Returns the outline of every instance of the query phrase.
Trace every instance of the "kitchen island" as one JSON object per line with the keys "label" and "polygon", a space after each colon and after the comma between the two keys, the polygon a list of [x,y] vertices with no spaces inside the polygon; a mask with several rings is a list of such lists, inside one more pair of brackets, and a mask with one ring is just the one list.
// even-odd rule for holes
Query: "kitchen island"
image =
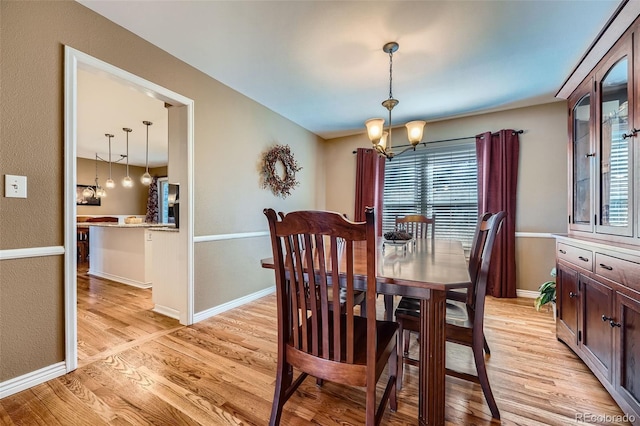
{"label": "kitchen island", "polygon": [[152,244],[149,229],[164,231],[178,231],[173,228],[160,224],[145,224],[94,223],[90,224],[78,224],[78,226],[89,226],[89,248],[90,258],[88,274],[141,288],[152,288]]}

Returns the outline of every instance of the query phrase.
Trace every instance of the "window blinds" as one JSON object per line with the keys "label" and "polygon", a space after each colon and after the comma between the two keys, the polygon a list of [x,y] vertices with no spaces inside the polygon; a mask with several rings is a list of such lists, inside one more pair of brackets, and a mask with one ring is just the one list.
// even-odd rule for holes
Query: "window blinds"
{"label": "window blinds", "polygon": [[450,146],[429,147],[394,158],[385,165],[384,199],[383,206],[383,232],[393,230],[395,226],[395,217],[410,214],[422,214],[428,217],[436,214],[436,238],[461,240],[465,249],[470,249],[478,217],[477,194],[477,164],[474,142]]}

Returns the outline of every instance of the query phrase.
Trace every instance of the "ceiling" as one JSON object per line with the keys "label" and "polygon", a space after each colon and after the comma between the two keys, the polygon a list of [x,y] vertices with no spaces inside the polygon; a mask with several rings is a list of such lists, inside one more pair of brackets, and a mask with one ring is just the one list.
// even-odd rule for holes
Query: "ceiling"
{"label": "ceiling", "polygon": [[482,1],[312,1],[129,1],[77,0],[84,5],[232,88],[318,135],[327,138],[363,132],[366,118],[387,116],[380,103],[389,95],[389,57],[381,49],[386,42],[395,41],[401,46],[393,57],[393,96],[401,102],[393,111],[394,125],[418,119],[430,121],[554,101],[555,94],[618,6],[620,0],[566,1]]}
{"label": "ceiling", "polygon": [[142,121],[149,121],[154,124],[149,126],[149,167],[166,166],[168,161],[168,114],[163,102],[153,98],[144,93],[113,79],[106,75],[79,68],[77,80],[78,91],[77,126],[77,157],[95,159],[96,153],[100,158],[109,161],[109,139],[104,135],[111,134],[111,159],[125,165],[127,161],[120,156],[127,154],[126,132],[122,128],[131,128],[129,135],[129,165],[146,167],[146,127]]}

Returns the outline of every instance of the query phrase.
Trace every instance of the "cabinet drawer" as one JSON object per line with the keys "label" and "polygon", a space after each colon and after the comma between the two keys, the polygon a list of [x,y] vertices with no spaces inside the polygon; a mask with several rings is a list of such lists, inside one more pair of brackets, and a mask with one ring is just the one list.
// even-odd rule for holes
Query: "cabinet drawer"
{"label": "cabinet drawer", "polygon": [[571,263],[589,271],[593,271],[593,253],[589,250],[584,249],[576,247],[562,243],[557,243],[557,256],[558,258]]}
{"label": "cabinet drawer", "polygon": [[595,272],[599,275],[626,286],[635,290],[640,291],[640,264],[600,253],[595,253]]}

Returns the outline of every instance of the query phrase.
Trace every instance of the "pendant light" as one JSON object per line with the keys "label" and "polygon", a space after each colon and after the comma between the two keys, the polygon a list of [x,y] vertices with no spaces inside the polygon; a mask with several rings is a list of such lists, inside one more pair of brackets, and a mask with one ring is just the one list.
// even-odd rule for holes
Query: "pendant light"
{"label": "pendant light", "polygon": [[388,42],[383,47],[383,51],[389,55],[389,98],[382,102],[382,106],[388,110],[388,116],[389,122],[387,131],[384,130],[384,118],[376,118],[370,119],[365,122],[368,136],[374,147],[379,154],[390,160],[395,156],[399,155],[411,149],[415,150],[417,144],[421,142],[426,121],[413,121],[406,124],[408,138],[410,143],[410,146],[398,154],[395,154],[392,149],[392,110],[399,102],[392,94],[393,53],[399,49],[398,43],[394,42]]}
{"label": "pendant light", "polygon": [[115,188],[115,183],[112,178],[112,169],[111,148],[111,138],[115,136],[112,134],[108,134],[108,133],[104,135],[107,136],[108,140],[109,152],[109,157],[108,161],[109,165],[109,176],[105,183],[105,187],[111,189]]}
{"label": "pendant light", "polygon": [[153,124],[152,122],[148,121],[143,121],[143,123],[146,127],[146,170],[144,174],[142,175],[141,180],[142,184],[148,186],[152,183],[152,178],[150,174],[149,173],[148,163],[149,149],[149,136],[148,132],[149,130],[149,126]]}
{"label": "pendant light", "polygon": [[95,177],[95,188],[88,186],[83,190],[82,194],[85,198],[89,198],[93,197],[98,198],[106,197],[106,191],[99,185],[98,170],[98,160],[99,158],[97,152],[95,155],[95,168],[96,172]]}
{"label": "pendant light", "polygon": [[132,130],[131,128],[122,128],[124,129],[122,130],[126,132],[126,175],[123,179],[122,183],[123,187],[130,188],[133,186],[133,181],[129,175],[129,133],[133,131]]}

